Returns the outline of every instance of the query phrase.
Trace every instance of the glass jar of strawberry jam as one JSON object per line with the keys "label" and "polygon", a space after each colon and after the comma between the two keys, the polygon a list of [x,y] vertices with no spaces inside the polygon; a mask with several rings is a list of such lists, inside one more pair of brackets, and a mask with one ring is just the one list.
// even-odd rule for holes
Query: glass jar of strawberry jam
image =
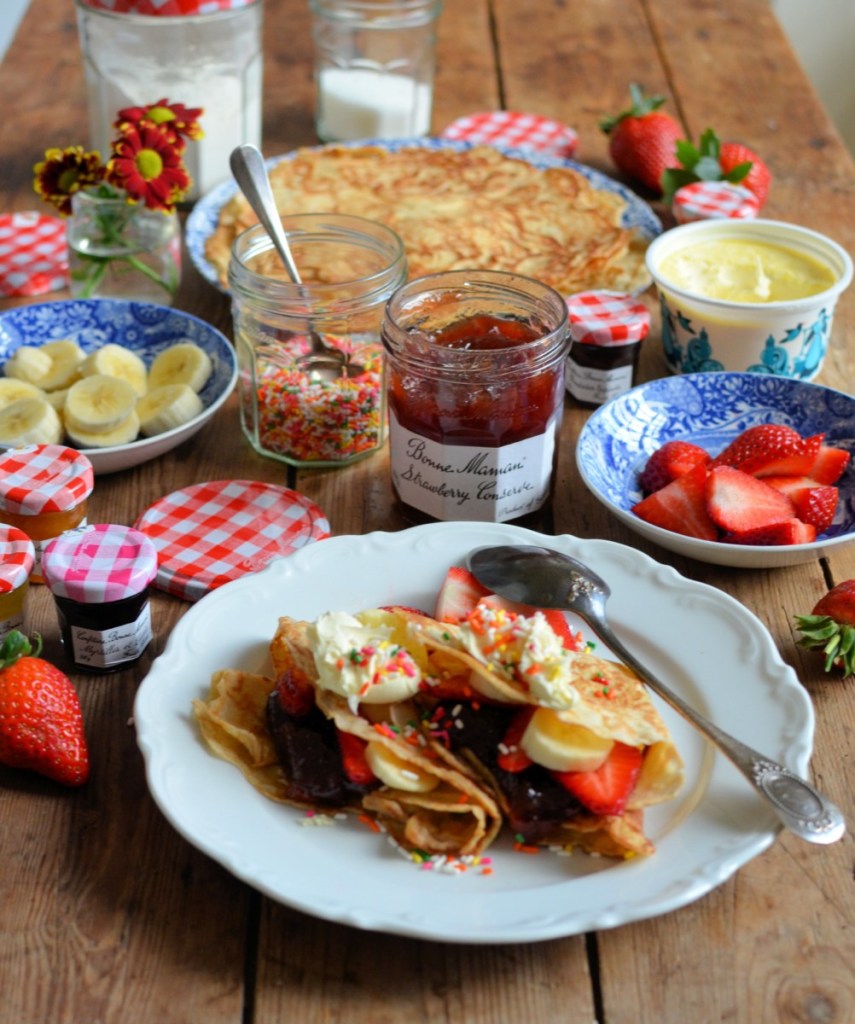
{"label": "glass jar of strawberry jam", "polygon": [[539,510],[549,499],[557,437],[563,411],[565,359],[569,345],[566,304],[558,293],[539,281],[512,273],[479,270],[446,272],[413,280],[396,291],[387,304],[381,338],[388,357],[388,401],[392,482],[402,504],[434,519],[505,522]]}
{"label": "glass jar of strawberry jam", "polygon": [[46,548],[43,558],[44,575],[55,601],[62,640],[67,654],[77,667],[93,672],[112,672],[135,662],[144,652],[152,638],[149,586],[157,573],[157,553],[153,543],[145,534],[131,527],[109,524],[97,524],[77,533],[60,536]]}
{"label": "glass jar of strawberry jam", "polygon": [[0,522],[17,527],[29,536],[35,547],[35,562],[30,581],[44,583],[41,562],[43,551],[52,540],[65,532],[80,528],[86,525],[89,499],[94,487],[94,471],[90,460],[80,452],[65,446],[48,444],[29,446],[0,452]]}
{"label": "glass jar of strawberry jam", "polygon": [[0,524],[0,643],[10,631],[23,629],[25,605],[30,575],[34,564],[35,553],[33,544],[29,537],[16,527]]}

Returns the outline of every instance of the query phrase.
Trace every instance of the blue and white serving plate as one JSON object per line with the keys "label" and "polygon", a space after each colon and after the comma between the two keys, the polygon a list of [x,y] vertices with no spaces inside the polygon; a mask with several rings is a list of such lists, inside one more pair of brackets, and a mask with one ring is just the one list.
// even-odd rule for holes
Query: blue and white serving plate
{"label": "blue and white serving plate", "polygon": [[[544,169],[555,167],[571,168],[583,176],[597,189],[615,193],[623,199],[626,205],[622,215],[622,227],[634,230],[645,240],[651,241],[662,232],[661,223],[649,205],[627,187],[595,169],[572,160],[527,149],[496,146],[506,156],[526,161],[536,167]],[[206,244],[217,228],[222,207],[238,192],[237,183],[231,179],[211,190],[197,202],[188,217],[185,227],[185,240],[190,257],[202,276],[218,288],[225,291],[216,267],[208,261],[205,252]],[[406,148],[448,149],[463,152],[479,144],[471,141],[426,137],[391,140],[369,139],[337,143],[341,146],[377,146],[393,152]],[[268,170],[294,156],[294,152],[270,158],[265,162]],[[643,287],[647,287],[652,279],[648,278]]]}
{"label": "blue and white serving plate", "polygon": [[709,372],[674,376],[642,384],[607,403],[594,412],[579,435],[576,454],[578,468],[587,487],[604,506],[631,529],[664,548],[701,561],[732,567],[766,568],[804,563],[855,541],[855,459],[839,482],[839,504],[831,527],[811,544],[787,546],[732,545],[683,536],[642,521],[630,510],[643,496],[637,477],[651,454],[668,440],[679,439],[697,443],[715,455],[746,428],[768,422],[786,424],[805,436],[824,433],[826,442],[855,454],[855,397],[812,383],[757,373]]}
{"label": "blue and white serving plate", "polygon": [[237,380],[237,364],[234,348],[221,332],[208,323],[188,313],[162,305],[124,300],[95,298],[51,301],[23,306],[0,313],[0,368],[21,345],[35,346],[59,339],[72,339],[87,353],[110,343],[119,344],[137,353],[148,366],[161,351],[180,341],[191,341],[203,348],[211,358],[213,366],[211,375],[200,395],[204,409],[187,423],[160,434],[113,447],[83,450],[97,474],[101,475],[129,468],[148,461],[172,449],[198,432],[229,396]]}

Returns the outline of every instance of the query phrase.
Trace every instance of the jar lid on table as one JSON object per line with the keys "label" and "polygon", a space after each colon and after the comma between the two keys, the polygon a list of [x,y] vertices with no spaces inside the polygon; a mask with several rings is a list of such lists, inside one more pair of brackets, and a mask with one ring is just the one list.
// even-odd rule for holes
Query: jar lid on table
{"label": "jar lid on table", "polygon": [[675,192],[672,202],[672,211],[677,222],[681,224],[708,219],[750,219],[756,217],[760,208],[758,197],[745,186],[723,181],[697,181],[684,186]]}
{"label": "jar lid on table", "polygon": [[16,527],[0,524],[0,594],[10,593],[19,588],[28,580],[34,566],[35,556],[34,544],[26,534]]}
{"label": "jar lid on table", "polygon": [[220,480],[193,485],[165,496],[147,508],[133,525],[151,539],[158,553],[158,567],[154,583],[158,588],[188,601],[195,601],[227,582],[263,569],[272,559],[289,555],[299,548],[330,535],[330,524],[323,512],[305,496],[283,487],[252,480]]}
{"label": "jar lid on table", "polygon": [[121,525],[99,524],[55,538],[47,547],[42,557],[42,569],[52,594],[83,604],[100,604],[123,600],[141,593],[153,580],[157,567],[157,552],[150,539],[136,529]]}
{"label": "jar lid on table", "polygon": [[574,343],[597,346],[618,346],[641,341],[648,335],[651,323],[650,313],[646,306],[632,295],[604,290],[593,290],[572,295],[567,298],[569,329]]}
{"label": "jar lid on table", "polygon": [[499,110],[472,114],[455,120],[441,134],[441,138],[481,144],[498,145],[531,150],[548,155],[563,157],[572,157],[578,145],[578,136],[575,130],[566,125],[542,116],[511,111]]}
{"label": "jar lid on table", "polygon": [[80,452],[62,445],[33,445],[0,453],[0,505],[5,511],[20,515],[40,515],[68,511],[89,497],[94,487],[94,471],[91,461]]}

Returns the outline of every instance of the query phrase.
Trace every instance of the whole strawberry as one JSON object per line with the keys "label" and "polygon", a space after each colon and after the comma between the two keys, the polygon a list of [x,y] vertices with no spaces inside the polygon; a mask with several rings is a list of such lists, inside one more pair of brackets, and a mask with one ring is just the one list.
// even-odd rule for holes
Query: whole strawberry
{"label": "whole strawberry", "polygon": [[821,649],[825,655],[825,672],[835,667],[841,668],[846,676],[855,673],[855,579],[850,579],[839,584],[830,590],[814,607],[811,616],[795,616],[796,626],[802,634],[797,643],[801,646],[810,649]]}
{"label": "whole strawberry", "polygon": [[19,631],[11,631],[0,646],[0,762],[10,767],[31,770],[66,785],[77,786],[86,782],[89,772],[89,760],[79,699],[73,684],[60,670],[38,656],[41,650],[41,637],[35,636],[35,648]]}
{"label": "whole strawberry", "polygon": [[609,152],[614,163],[624,174],[640,183],[656,195],[661,195],[663,171],[676,165],[676,143],[684,137],[683,129],[673,117],[657,109],[664,103],[664,96],[645,97],[640,87],[633,83],[630,87],[631,107],[615,116],[602,119],[599,126],[609,137]]}
{"label": "whole strawberry", "polygon": [[696,181],[726,181],[746,187],[755,194],[761,208],[767,199],[772,179],[771,171],[758,155],[745,145],[729,142],[722,143],[711,128],[703,133],[697,146],[686,140],[680,140],[676,145],[676,157],[664,172],[661,184],[664,197],[670,202],[678,188]]}

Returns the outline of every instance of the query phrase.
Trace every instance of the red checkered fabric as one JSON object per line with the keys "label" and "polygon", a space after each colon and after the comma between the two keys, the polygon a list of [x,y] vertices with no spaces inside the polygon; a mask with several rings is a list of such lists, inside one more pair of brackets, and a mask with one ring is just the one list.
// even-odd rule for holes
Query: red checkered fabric
{"label": "red checkered fabric", "polygon": [[219,480],[195,485],[169,494],[145,510],[134,525],[151,539],[158,553],[158,568],[154,583],[161,589],[189,601],[194,601],[227,582],[262,569],[274,558],[286,556],[302,546],[330,535],[329,521],[317,506],[296,491],[256,481],[240,480]]}
{"label": "red checkered fabric", "polygon": [[22,515],[35,515],[68,511],[74,508],[91,494],[94,484],[94,470],[88,458],[80,452],[61,445],[33,445],[0,453],[0,507],[11,513]]}
{"label": "red checkered fabric", "polygon": [[35,551],[33,543],[25,533],[16,527],[0,524],[0,594],[10,593],[23,585],[28,579],[34,565]]}
{"label": "red checkered fabric", "polygon": [[0,215],[0,295],[11,296],[19,295],[33,296],[63,289],[68,286],[68,260],[65,224],[61,219],[34,212],[19,212]]}
{"label": "red checkered fabric", "polygon": [[578,144],[578,134],[568,126],[541,116],[507,111],[496,111],[474,114],[455,121],[440,134],[442,138],[528,149],[561,157],[573,157]]}
{"label": "red checkered fabric", "polygon": [[85,0],[85,6],[115,13],[130,13],[147,16],[158,16],[177,17],[201,15],[236,9],[254,2],[254,0]]}
{"label": "red checkered fabric", "polygon": [[633,296],[621,293],[600,290],[578,293],[567,298],[568,316],[573,342],[599,346],[613,346],[642,341],[650,330],[651,317],[647,307]]}
{"label": "red checkered fabric", "polygon": [[154,578],[157,568],[157,553],[152,541],[138,530],[125,526],[109,524],[100,524],[59,536],[48,545],[42,556],[42,571],[53,594],[79,603],[92,604],[122,600],[141,593]]}
{"label": "red checkered fabric", "polygon": [[746,187],[728,182],[720,181],[697,181],[684,186],[677,190],[672,200],[672,211],[677,222],[682,224],[705,219],[750,219],[756,217],[760,208],[758,197]]}

